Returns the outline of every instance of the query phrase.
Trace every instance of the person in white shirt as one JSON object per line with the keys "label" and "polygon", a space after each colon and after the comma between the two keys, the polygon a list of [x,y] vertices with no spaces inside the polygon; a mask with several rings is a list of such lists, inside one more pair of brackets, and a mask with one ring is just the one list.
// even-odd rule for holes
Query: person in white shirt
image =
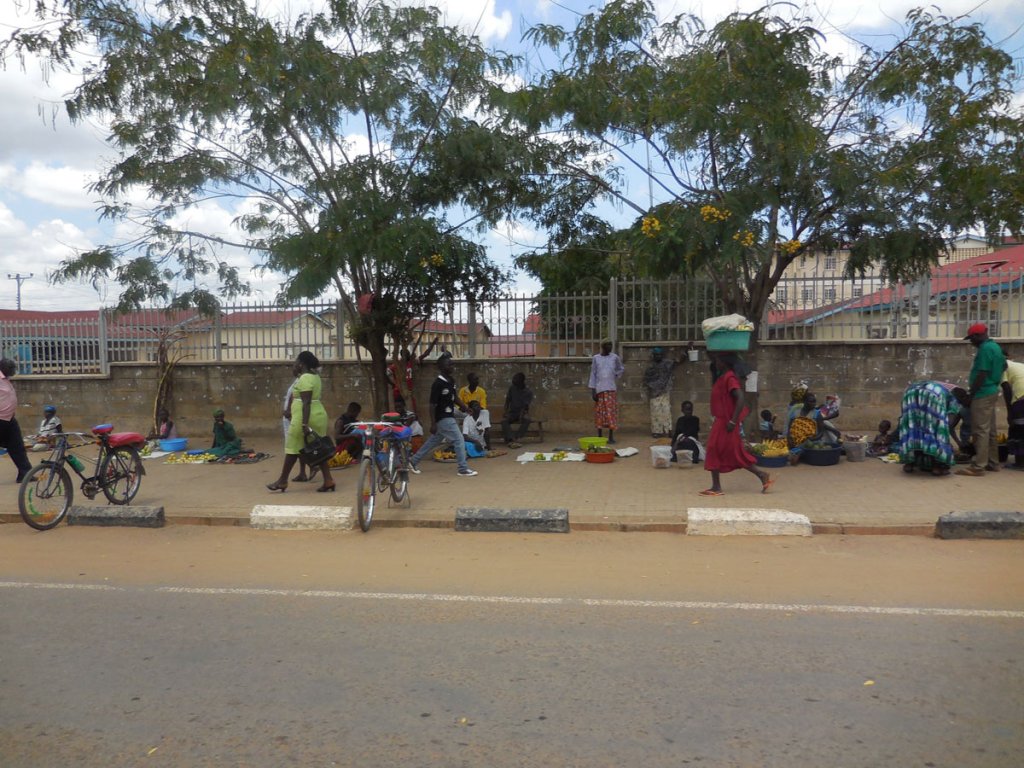
{"label": "person in white shirt", "polygon": [[57,410],[55,406],[51,405],[45,405],[43,411],[43,418],[40,423],[37,434],[30,438],[33,442],[31,450],[35,452],[48,451],[53,448],[53,437],[63,431],[61,421],[57,414]]}
{"label": "person in white shirt", "polygon": [[465,441],[472,444],[481,451],[490,450],[489,430],[491,426],[489,412],[481,409],[479,401],[473,400],[468,403],[468,412],[463,421],[463,433]]}

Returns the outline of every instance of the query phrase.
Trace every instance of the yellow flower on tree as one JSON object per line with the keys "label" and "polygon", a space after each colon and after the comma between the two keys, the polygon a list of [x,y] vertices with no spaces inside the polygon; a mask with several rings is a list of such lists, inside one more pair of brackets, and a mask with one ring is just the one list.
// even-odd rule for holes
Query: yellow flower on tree
{"label": "yellow flower on tree", "polygon": [[662,228],[659,220],[653,216],[645,216],[642,220],[642,233],[647,237],[651,238],[655,237]]}
{"label": "yellow flower on tree", "polygon": [[440,254],[436,253],[430,257],[431,264],[435,266],[439,266],[443,265],[444,261],[443,257]]}
{"label": "yellow flower on tree", "polygon": [[731,217],[731,212],[723,208],[721,209],[709,204],[701,207],[700,212],[702,217],[705,222],[722,222]]}
{"label": "yellow flower on tree", "polygon": [[789,255],[791,255],[797,251],[801,246],[800,240],[792,239],[784,242],[780,244],[780,250]]}
{"label": "yellow flower on tree", "polygon": [[745,247],[750,247],[754,245],[755,239],[753,232],[749,230],[745,230],[740,232],[735,233],[731,238]]}

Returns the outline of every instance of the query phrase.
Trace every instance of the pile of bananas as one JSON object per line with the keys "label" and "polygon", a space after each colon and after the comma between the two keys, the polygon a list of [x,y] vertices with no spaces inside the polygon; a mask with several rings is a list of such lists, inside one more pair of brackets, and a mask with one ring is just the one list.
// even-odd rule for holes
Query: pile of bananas
{"label": "pile of bananas", "polygon": [[434,459],[438,461],[444,461],[455,460],[456,456],[453,450],[443,449],[436,449],[433,454]]}
{"label": "pile of bananas", "polygon": [[172,454],[168,457],[165,463],[172,464],[180,464],[203,463],[210,461],[214,461],[219,458],[216,454],[206,453],[194,455],[190,455],[186,453],[181,452]]}
{"label": "pile of bananas", "polygon": [[795,445],[799,445],[816,434],[818,430],[816,422],[808,417],[798,416],[791,421],[789,432],[790,441]]}
{"label": "pile of bananas", "polygon": [[776,439],[774,440],[767,440],[752,446],[751,451],[756,455],[764,457],[777,457],[786,456],[789,452],[787,441],[783,439]]}
{"label": "pile of bananas", "polygon": [[331,468],[343,467],[353,463],[354,460],[347,450],[343,450],[336,453],[328,462],[328,466]]}

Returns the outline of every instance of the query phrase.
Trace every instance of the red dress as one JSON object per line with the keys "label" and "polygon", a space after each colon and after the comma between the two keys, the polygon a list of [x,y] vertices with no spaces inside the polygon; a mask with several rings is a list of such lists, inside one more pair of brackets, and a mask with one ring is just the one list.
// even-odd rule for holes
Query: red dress
{"label": "red dress", "polygon": [[[733,417],[735,402],[731,395],[732,390],[741,390],[740,381],[733,371],[728,370],[712,386],[710,402],[711,413],[714,419],[706,447],[705,469],[709,471],[730,472],[737,469],[743,469],[756,464],[756,458],[744,449],[738,422],[730,433],[725,426]],[[745,407],[741,410],[740,421],[744,418],[748,411]]]}

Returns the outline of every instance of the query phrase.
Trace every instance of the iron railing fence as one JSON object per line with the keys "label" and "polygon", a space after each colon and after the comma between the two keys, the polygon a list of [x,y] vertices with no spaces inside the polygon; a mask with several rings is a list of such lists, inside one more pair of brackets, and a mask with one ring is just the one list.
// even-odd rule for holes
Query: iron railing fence
{"label": "iron railing fence", "polygon": [[1024,339],[1024,271],[979,272],[959,273],[944,270],[916,282],[891,284],[877,277],[852,278],[785,278],[776,287],[772,304],[761,324],[760,337],[765,340],[797,339],[827,341],[857,341],[875,339],[961,339],[972,322],[987,323],[993,338]]}
{"label": "iron railing fence", "polygon": [[[339,301],[313,301],[286,306],[252,303],[223,306],[214,317],[194,311],[147,309],[121,314],[106,310],[55,312],[0,311],[0,353],[17,361],[20,375],[105,374],[111,362],[155,362],[165,358],[204,362],[292,360],[300,350],[309,349],[324,361],[366,358],[348,336],[351,325]],[[434,356],[446,350],[462,358],[576,358],[592,356],[604,338],[617,343],[684,344],[701,339],[700,320],[726,312],[712,284],[705,280],[612,280],[608,291],[560,296],[511,295],[483,305],[460,300],[413,326],[414,354],[421,354],[435,338]],[[889,284],[879,278],[800,277],[782,279],[758,327],[761,341],[810,340],[838,342],[878,339],[961,339],[972,322],[985,322],[996,339],[1024,339],[1024,271],[953,274],[944,272],[910,284]]]}

